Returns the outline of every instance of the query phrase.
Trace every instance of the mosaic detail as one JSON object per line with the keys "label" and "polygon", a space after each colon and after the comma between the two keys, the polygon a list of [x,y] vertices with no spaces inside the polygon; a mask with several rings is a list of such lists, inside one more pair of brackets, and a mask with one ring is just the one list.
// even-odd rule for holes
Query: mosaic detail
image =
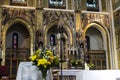
{"label": "mosaic detail", "polygon": [[3,17],[2,21],[2,25],[5,25],[10,19],[21,18],[27,21],[32,25],[35,25],[35,10],[33,9],[29,9],[17,8],[13,8],[3,7],[2,10],[2,17]]}
{"label": "mosaic detail", "polygon": [[48,25],[50,23],[51,23],[56,20],[59,20],[60,16],[61,15],[62,15],[64,22],[68,24],[69,26],[74,27],[74,13],[72,12],[67,12],[53,11],[44,11],[43,14],[43,26]]}
{"label": "mosaic detail", "polygon": [[107,27],[108,29],[110,25],[109,22],[109,15],[105,14],[96,14],[90,13],[92,14],[88,13],[90,14],[83,14],[82,12],[81,16],[82,14],[81,18],[82,16],[82,21],[83,27],[84,27],[88,24],[92,22],[95,22],[103,24],[102,25]]}

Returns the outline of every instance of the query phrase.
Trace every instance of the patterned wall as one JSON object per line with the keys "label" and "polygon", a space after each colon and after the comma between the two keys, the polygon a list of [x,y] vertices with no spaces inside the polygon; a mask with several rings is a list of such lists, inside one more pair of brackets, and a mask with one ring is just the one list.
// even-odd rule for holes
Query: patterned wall
{"label": "patterned wall", "polygon": [[66,22],[69,26],[74,27],[75,27],[74,24],[74,13],[72,12],[67,12],[53,11],[44,11],[43,14],[43,26],[47,25],[52,22],[56,20],[59,20],[60,16],[61,14],[65,23]]}
{"label": "patterned wall", "polygon": [[100,25],[101,25],[108,28],[109,29],[110,28],[110,24],[109,21],[110,23],[109,19],[109,15],[107,14],[103,14],[89,13],[83,13],[81,14],[82,20],[83,28],[88,24],[93,22],[100,23]]}
{"label": "patterned wall", "polygon": [[21,18],[27,21],[32,25],[34,26],[35,24],[35,10],[34,9],[30,9],[18,8],[12,8],[6,7],[2,7],[2,19],[3,17],[2,21],[2,25],[5,25],[10,19]]}

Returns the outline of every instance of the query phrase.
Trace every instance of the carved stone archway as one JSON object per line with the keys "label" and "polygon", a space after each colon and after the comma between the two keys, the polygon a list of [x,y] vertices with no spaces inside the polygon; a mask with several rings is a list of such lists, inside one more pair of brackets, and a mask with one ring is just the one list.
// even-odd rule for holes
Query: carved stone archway
{"label": "carved stone archway", "polygon": [[7,31],[12,25],[16,23],[20,23],[24,25],[27,29],[29,33],[30,37],[30,53],[32,56],[34,44],[34,32],[32,27],[28,22],[23,19],[19,18],[16,19],[13,19],[8,21],[5,25],[2,25],[2,59],[3,57],[2,65],[5,65],[5,57],[6,43],[6,35]]}
{"label": "carved stone archway", "polygon": [[83,32],[84,32],[84,35],[86,35],[87,30],[91,27],[93,27],[100,31],[101,34],[103,39],[104,49],[106,54],[106,58],[107,68],[110,68],[111,65],[109,65],[111,61],[110,58],[111,54],[111,50],[110,47],[111,49],[110,44],[110,37],[109,32],[107,28],[99,24],[94,22],[95,23],[91,23],[87,25],[86,25]]}
{"label": "carved stone archway", "polygon": [[[55,21],[49,24],[47,25],[49,26],[45,26],[44,31],[45,32],[44,34],[44,38],[45,42],[44,40],[44,45],[47,46],[47,33],[50,28],[55,25],[58,24],[58,21]],[[64,25],[64,29],[70,34],[68,34],[70,37],[69,36],[70,40],[70,45],[74,44],[73,43],[73,39],[72,30],[68,27],[70,26]]]}

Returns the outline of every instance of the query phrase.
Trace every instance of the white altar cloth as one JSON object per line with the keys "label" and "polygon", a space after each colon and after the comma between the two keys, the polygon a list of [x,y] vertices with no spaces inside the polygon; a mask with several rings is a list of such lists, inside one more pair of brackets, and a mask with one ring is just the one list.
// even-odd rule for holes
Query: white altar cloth
{"label": "white altar cloth", "polygon": [[[32,65],[32,62],[21,62],[19,65],[17,74],[16,79],[17,80],[42,80],[42,75],[40,71],[38,70],[36,66]],[[48,70],[46,79],[48,80],[52,80],[52,74],[50,70]]]}
{"label": "white altar cloth", "polygon": [[[74,80],[120,80],[120,70],[63,70],[62,73],[63,76],[74,76],[77,78]],[[60,73],[59,73],[60,75],[62,74]]]}
{"label": "white altar cloth", "polygon": [[80,79],[78,80],[120,80],[120,70],[84,70],[80,72],[79,73],[80,78],[79,76]]}

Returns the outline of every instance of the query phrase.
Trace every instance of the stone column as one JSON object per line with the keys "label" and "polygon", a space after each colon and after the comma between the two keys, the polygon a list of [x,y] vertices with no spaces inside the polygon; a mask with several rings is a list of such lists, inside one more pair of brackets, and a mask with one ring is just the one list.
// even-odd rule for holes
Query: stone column
{"label": "stone column", "polygon": [[76,32],[79,32],[80,28],[82,28],[81,15],[81,11],[79,10],[75,10],[75,22],[76,20],[75,24],[76,28]]}
{"label": "stone column", "polygon": [[[2,23],[2,18],[0,18],[0,64],[1,66],[2,58],[2,24],[1,21]],[[2,16],[2,7],[0,7],[0,16]],[[0,4],[0,6],[1,6],[1,5]]]}
{"label": "stone column", "polygon": [[[43,20],[43,8],[39,6],[36,8],[36,25],[35,32],[38,32],[39,35],[38,36],[34,35],[37,37],[39,37],[38,43],[38,45],[40,41],[43,42],[43,45],[42,46],[46,45],[44,43],[43,41],[45,40],[43,40],[45,36],[43,35],[46,33],[43,33],[43,29],[44,27],[42,23],[44,22],[42,22]],[[43,1],[41,0],[36,0],[39,1]],[[41,37],[40,35],[41,33]],[[35,39],[36,41],[36,38]],[[36,46],[37,46],[37,45],[36,44]]]}

